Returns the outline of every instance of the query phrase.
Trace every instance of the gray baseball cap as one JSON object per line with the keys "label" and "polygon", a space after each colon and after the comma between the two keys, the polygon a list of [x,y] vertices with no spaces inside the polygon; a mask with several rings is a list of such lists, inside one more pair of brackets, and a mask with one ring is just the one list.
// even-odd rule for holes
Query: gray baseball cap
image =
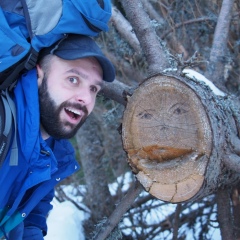
{"label": "gray baseball cap", "polygon": [[84,58],[89,57],[95,57],[98,61],[102,68],[103,72],[103,80],[108,82],[112,82],[115,78],[115,70],[113,65],[110,61],[102,52],[100,48],[94,40],[90,37],[83,35],[74,34],[70,34],[65,37],[56,43],[49,47],[45,48],[41,51],[39,55],[39,59],[48,54],[52,54],[66,60],[72,60]]}

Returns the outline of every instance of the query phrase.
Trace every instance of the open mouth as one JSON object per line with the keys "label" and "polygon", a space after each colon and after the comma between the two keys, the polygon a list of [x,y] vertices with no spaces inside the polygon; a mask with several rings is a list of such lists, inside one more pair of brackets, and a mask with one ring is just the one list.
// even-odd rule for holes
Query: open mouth
{"label": "open mouth", "polygon": [[81,111],[75,109],[69,108],[65,108],[64,107],[65,111],[70,118],[75,120],[79,120],[80,119],[82,115]]}

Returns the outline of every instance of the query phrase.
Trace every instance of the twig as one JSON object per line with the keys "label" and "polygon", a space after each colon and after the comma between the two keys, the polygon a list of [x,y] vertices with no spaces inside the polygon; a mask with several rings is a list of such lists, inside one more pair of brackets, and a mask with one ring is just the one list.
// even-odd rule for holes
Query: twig
{"label": "twig", "polygon": [[[83,211],[89,213],[90,213],[88,209],[87,211],[87,209],[82,207],[78,205],[76,201],[75,201],[69,197],[68,197],[60,185],[57,189],[57,191],[59,191],[63,197],[65,201],[66,200],[70,201],[73,205],[75,205],[78,210]],[[60,200],[56,195],[55,197],[60,201]]]}
{"label": "twig", "polygon": [[185,21],[181,23],[175,24],[177,25],[172,26],[172,28],[161,35],[161,39],[167,38],[166,37],[167,35],[176,30],[176,29],[181,27],[185,25],[201,22],[208,21],[215,21],[217,20],[212,17],[200,17],[202,18],[198,18]]}
{"label": "twig", "polygon": [[111,232],[117,225],[121,220],[123,215],[126,213],[133,203],[136,198],[138,197],[142,190],[142,187],[139,182],[135,182],[128,192],[124,197],[120,203],[119,203],[114,211],[109,218],[105,223],[100,232],[95,235],[94,240],[103,240],[107,238],[107,237]]}
{"label": "twig", "polygon": [[180,215],[182,210],[182,206],[181,204],[177,204],[176,210],[175,213],[174,221],[173,230],[173,236],[172,240],[177,240],[178,238],[178,231],[179,227]]}
{"label": "twig", "polygon": [[156,20],[158,25],[163,25],[165,24],[165,20],[164,18],[160,16],[159,12],[156,11],[156,10],[151,3],[150,4],[148,0],[142,0],[142,3],[148,14],[149,14],[150,18],[155,20],[155,22]]}

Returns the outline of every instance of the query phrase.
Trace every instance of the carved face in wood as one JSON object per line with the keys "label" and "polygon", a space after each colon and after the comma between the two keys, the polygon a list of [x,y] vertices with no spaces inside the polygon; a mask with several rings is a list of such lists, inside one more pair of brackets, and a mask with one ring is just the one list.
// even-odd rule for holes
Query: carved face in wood
{"label": "carved face in wood", "polygon": [[203,106],[199,98],[189,87],[172,77],[161,76],[157,76],[148,80],[138,88],[130,99],[124,114],[123,125],[123,142],[124,148],[128,154],[129,162],[138,179],[142,184],[146,190],[159,199],[172,202],[179,202],[188,200],[196,194],[200,189],[204,180],[204,174],[206,166],[211,149],[211,131],[208,119]]}

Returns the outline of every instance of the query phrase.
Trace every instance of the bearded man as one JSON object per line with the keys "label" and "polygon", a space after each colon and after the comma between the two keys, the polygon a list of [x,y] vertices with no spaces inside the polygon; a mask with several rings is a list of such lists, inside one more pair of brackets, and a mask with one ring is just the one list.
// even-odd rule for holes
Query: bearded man
{"label": "bearded man", "polygon": [[73,148],[67,139],[72,138],[94,108],[96,97],[102,87],[103,81],[113,82],[115,75],[115,71],[111,62],[105,57],[96,43],[90,37],[71,34],[50,47],[43,50],[40,55],[36,68],[24,73],[18,81],[12,97],[15,103],[17,113],[16,120],[17,125],[15,130],[18,147],[18,165],[13,167],[10,163],[10,149],[0,171],[0,235],[9,240],[42,240],[47,233],[46,217],[52,208],[51,202],[54,196],[54,186],[64,179],[78,170],[79,166],[74,156]]}

